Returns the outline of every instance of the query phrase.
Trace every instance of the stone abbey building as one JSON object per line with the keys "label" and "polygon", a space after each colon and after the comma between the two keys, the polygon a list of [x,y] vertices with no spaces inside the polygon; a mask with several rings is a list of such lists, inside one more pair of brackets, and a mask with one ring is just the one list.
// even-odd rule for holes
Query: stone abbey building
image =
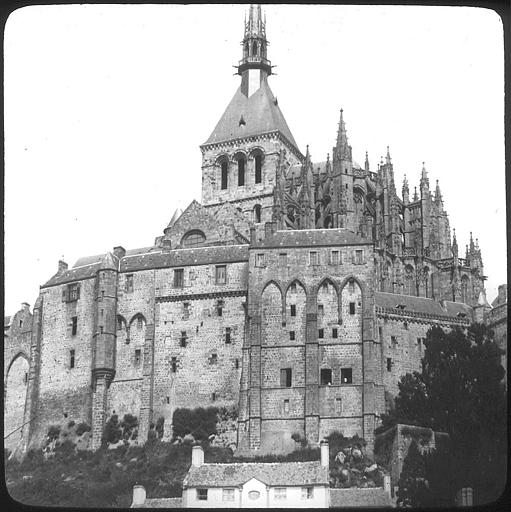
{"label": "stone abbey building", "polygon": [[202,145],[202,204],[193,201],[184,212],[176,212],[154,244],[134,250],[118,246],[106,254],[80,258],[72,268],[60,260],[57,273],[42,285],[32,313],[27,304],[8,321],[4,335],[5,364],[4,379],[6,447],[24,451],[43,442],[49,426],[72,420],[92,425],[92,448],[99,446],[105,421],[114,413],[139,417],[139,440],[147,438],[150,423],[163,416],[169,428],[176,407],[238,405],[238,450],[280,451],[294,447],[291,434],[298,433],[315,443],[334,429],[348,436],[359,434],[371,444],[380,415],[391,407],[401,375],[420,368],[424,338],[430,326],[467,326],[473,320],[481,321],[491,308],[486,302],[481,251],[472,238],[463,255],[451,230],[438,182],[433,187],[423,166],[419,190],[410,191],[406,178],[398,195],[390,153],[372,170],[366,157],[363,167],[353,160],[342,109],[332,154],[322,162],[313,162],[308,149],[303,153],[298,147],[268,83],[273,70],[268,55],[265,23],[259,5],[251,5],[244,31],[242,56],[237,68],[242,81],[209,138]]}

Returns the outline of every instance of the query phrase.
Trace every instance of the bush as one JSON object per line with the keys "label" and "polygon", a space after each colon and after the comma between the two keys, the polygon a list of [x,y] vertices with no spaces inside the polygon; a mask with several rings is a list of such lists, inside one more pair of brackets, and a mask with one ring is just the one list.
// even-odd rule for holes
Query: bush
{"label": "bush", "polygon": [[164,425],[165,421],[164,417],[159,417],[156,423],[155,429],[159,439],[163,438],[164,430]]}
{"label": "bush", "polygon": [[53,441],[59,437],[61,431],[61,427],[57,425],[51,425],[49,428],[47,435],[49,441]]}
{"label": "bush", "polygon": [[76,429],[76,435],[79,436],[86,432],[91,431],[91,428],[87,423],[83,422],[81,423],[79,423]]}
{"label": "bush", "polygon": [[69,421],[68,426],[68,428],[72,428],[75,424],[75,422],[76,421],[73,420]]}
{"label": "bush", "polygon": [[173,418],[173,434],[175,439],[178,436],[183,438],[186,434],[191,434],[196,440],[207,440],[210,435],[217,434],[217,426],[216,428],[218,408],[213,407],[204,408],[200,407],[193,409],[179,408],[174,411]]}
{"label": "bush", "polygon": [[114,444],[118,442],[122,437],[122,432],[121,427],[118,420],[118,415],[114,413],[108,420],[105,425],[102,438],[102,445]]}
{"label": "bush", "polygon": [[125,414],[122,421],[121,420],[120,426],[122,429],[122,437],[127,440],[131,438],[134,431],[137,430],[138,425],[138,421],[137,417],[130,414]]}

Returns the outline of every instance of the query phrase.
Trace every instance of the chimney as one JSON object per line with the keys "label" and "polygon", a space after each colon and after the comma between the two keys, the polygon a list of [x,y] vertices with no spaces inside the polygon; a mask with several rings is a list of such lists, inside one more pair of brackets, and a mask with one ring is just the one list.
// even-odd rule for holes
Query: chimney
{"label": "chimney", "polygon": [[20,305],[22,306],[22,310],[29,312],[30,310],[30,305],[28,303],[24,302]]}
{"label": "chimney", "polygon": [[59,274],[65,272],[67,269],[68,271],[68,264],[62,260],[59,260],[58,265],[58,272]]}
{"label": "chimney", "polygon": [[390,499],[392,499],[391,484],[391,480],[390,475],[385,474],[383,477],[383,487],[385,492],[389,498]]}
{"label": "chimney", "polygon": [[164,251],[170,251],[171,249],[171,240],[169,239],[163,239],[162,242],[162,247]]}
{"label": "chimney", "polygon": [[204,452],[202,446],[198,445],[192,447],[192,466],[196,467],[200,467],[204,462]]}
{"label": "chimney", "polygon": [[119,259],[123,258],[125,256],[126,252],[126,250],[121,246],[117,246],[113,248],[113,254]]}
{"label": "chimney", "polygon": [[146,492],[145,488],[141,485],[137,485],[139,484],[133,486],[133,494],[132,507],[135,508],[142,506],[145,502],[146,498]]}
{"label": "chimney", "polygon": [[250,244],[254,244],[256,241],[256,230],[255,226],[251,226],[250,229]]}
{"label": "chimney", "polygon": [[329,465],[329,446],[327,441],[323,439],[320,443],[320,454],[321,466],[326,467],[328,471]]}

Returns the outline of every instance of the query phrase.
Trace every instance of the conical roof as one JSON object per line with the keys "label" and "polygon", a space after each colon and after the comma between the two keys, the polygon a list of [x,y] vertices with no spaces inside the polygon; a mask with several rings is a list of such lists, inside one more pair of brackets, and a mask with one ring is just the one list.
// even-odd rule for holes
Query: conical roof
{"label": "conical roof", "polygon": [[261,83],[260,88],[249,97],[242,93],[240,86],[205,144],[217,143],[234,139],[247,137],[278,130],[297,150],[297,145],[277,102],[265,78]]}
{"label": "conical roof", "polygon": [[167,227],[168,228],[170,228],[177,220],[181,215],[184,212],[179,208],[177,208],[174,213]]}
{"label": "conical roof", "polygon": [[99,269],[102,270],[118,270],[118,263],[116,264],[114,260],[115,256],[111,253],[107,252],[102,259]]}

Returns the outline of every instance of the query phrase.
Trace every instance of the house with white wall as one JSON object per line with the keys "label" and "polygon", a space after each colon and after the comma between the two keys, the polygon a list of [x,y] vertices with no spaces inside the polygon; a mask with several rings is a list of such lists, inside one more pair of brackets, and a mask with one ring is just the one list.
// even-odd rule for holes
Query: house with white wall
{"label": "house with white wall", "polygon": [[182,506],[187,508],[329,508],[329,458],[328,445],[325,441],[321,446],[321,459],[317,461],[277,463],[204,463],[204,453],[202,447],[194,445],[192,453],[192,464],[183,482]]}

